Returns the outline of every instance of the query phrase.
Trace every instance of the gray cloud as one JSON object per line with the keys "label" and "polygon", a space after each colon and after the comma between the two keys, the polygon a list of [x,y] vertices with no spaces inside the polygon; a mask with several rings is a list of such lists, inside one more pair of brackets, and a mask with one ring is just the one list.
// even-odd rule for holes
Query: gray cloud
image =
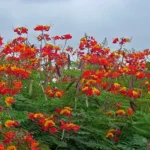
{"label": "gray cloud", "polygon": [[[73,39],[69,43],[73,45],[73,46],[77,46],[79,39],[83,36],[85,32],[90,35],[93,35],[98,41],[102,41],[106,36],[111,44],[112,37],[133,37],[133,42],[127,47],[133,47],[139,50],[145,48],[150,47],[149,43],[150,35],[149,29],[150,23],[148,20],[148,16],[150,12],[149,8],[150,2],[149,0],[143,0],[141,3],[141,0],[128,0],[124,1],[120,0],[10,0],[0,0],[0,17],[1,21],[0,28],[0,34],[3,34],[6,39],[13,38],[15,34],[13,34],[12,27],[20,26],[24,26],[28,27],[30,32],[29,36],[32,41],[36,41],[32,39],[38,34],[32,30],[36,25],[41,24],[47,24],[52,26],[50,33],[52,35],[58,34],[59,35],[69,33],[73,35]],[[117,48],[114,45],[113,48]]]}

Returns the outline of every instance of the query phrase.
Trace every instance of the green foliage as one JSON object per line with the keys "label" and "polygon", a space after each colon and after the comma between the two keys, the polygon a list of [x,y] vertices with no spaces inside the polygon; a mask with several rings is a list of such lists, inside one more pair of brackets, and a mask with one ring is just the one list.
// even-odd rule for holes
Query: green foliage
{"label": "green foliage", "polygon": [[[111,94],[101,90],[101,95],[96,97],[88,97],[89,107],[86,107],[85,100],[85,95],[78,93],[76,96],[76,83],[72,84],[61,99],[55,98],[52,99],[47,97],[47,100],[44,99],[44,94],[40,85],[39,86],[40,81],[37,77],[40,75],[36,72],[35,72],[30,76],[33,81],[32,92],[30,96],[29,92],[28,94],[30,81],[24,81],[24,87],[22,90],[22,94],[15,95],[16,102],[12,105],[14,114],[12,112],[11,117],[16,119],[21,122],[21,127],[24,129],[34,133],[34,137],[41,143],[48,146],[42,149],[45,150],[52,149],[63,150],[125,150],[145,150],[147,141],[150,137],[150,133],[149,129],[150,123],[149,107],[150,107],[149,99],[149,95],[136,101],[137,107],[137,111],[134,116],[126,120],[117,119],[113,117],[108,117],[105,112],[109,111],[116,110],[115,105],[116,103],[121,101],[123,105],[123,109],[128,109],[130,106],[128,98],[120,95]],[[38,126],[31,121],[27,119],[26,114],[29,112],[44,112],[50,115],[56,108],[61,107],[70,106],[75,107],[76,104],[76,109],[73,109],[73,119],[75,123],[81,126],[81,128],[79,132],[66,137],[62,140],[49,133],[42,132]],[[105,136],[110,128],[121,128],[122,134],[118,143],[108,139],[107,140]],[[81,72],[77,70],[65,70],[64,75],[68,76],[77,77],[81,76]],[[51,83],[50,87],[57,87],[63,90],[66,90],[70,83]],[[5,119],[9,119],[9,115],[3,114]],[[127,81],[123,81],[123,85],[127,85]],[[143,105],[138,104],[142,101]],[[75,95],[77,100],[75,102]],[[118,79],[121,81],[123,79]]]}
{"label": "green foliage", "polygon": [[65,74],[66,76],[79,77],[81,75],[81,71],[79,70],[72,70],[74,71],[70,70],[65,70]]}

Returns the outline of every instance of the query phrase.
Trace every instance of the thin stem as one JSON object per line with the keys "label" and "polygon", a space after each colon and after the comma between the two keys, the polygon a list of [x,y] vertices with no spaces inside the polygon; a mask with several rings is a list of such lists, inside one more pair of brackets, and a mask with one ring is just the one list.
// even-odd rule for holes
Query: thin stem
{"label": "thin stem", "polygon": [[75,110],[77,107],[77,98],[75,96]]}
{"label": "thin stem", "polygon": [[85,103],[86,101],[86,106],[89,107],[88,98],[86,95],[86,99]]}
{"label": "thin stem", "polygon": [[65,130],[63,130],[62,133],[61,140],[63,140],[65,132]]}
{"label": "thin stem", "polygon": [[43,85],[41,84],[42,91],[43,91],[45,99],[47,102],[47,97],[45,93],[44,92],[45,92],[44,89]]}

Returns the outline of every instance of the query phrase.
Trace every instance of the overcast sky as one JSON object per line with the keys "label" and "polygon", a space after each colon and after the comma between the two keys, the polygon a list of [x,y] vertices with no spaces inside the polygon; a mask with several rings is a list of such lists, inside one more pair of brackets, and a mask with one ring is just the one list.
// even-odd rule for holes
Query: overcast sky
{"label": "overcast sky", "polygon": [[47,25],[51,25],[50,35],[61,35],[69,33],[74,37],[69,43],[70,44],[77,47],[79,42],[79,39],[83,36],[85,32],[89,35],[94,36],[100,43],[107,36],[111,48],[111,42],[114,37],[133,37],[132,44],[128,47],[132,47],[138,50],[141,50],[146,48],[150,48],[150,0],[0,0],[0,35],[4,36],[6,41],[11,39],[16,35],[13,32],[13,27],[24,26],[28,28],[30,33],[28,38],[33,41],[33,40],[37,34],[33,29],[36,25],[40,24]]}

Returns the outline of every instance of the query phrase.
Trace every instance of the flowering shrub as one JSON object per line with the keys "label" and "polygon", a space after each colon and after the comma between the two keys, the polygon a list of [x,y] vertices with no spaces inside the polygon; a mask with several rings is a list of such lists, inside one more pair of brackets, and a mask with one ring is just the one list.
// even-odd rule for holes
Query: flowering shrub
{"label": "flowering shrub", "polygon": [[[27,37],[28,29],[24,27],[18,27],[13,30],[18,36],[10,42],[6,44],[2,43],[4,38],[0,37],[0,92],[1,99],[0,104],[0,112],[2,117],[0,119],[0,131],[2,135],[0,138],[0,149],[12,150],[16,150],[24,148],[34,150],[42,149],[44,144],[53,149],[68,147],[78,147],[78,149],[104,149],[101,144],[102,139],[106,138],[107,144],[111,142],[113,146],[121,141],[126,136],[124,130],[129,131],[126,127],[130,125],[133,129],[133,124],[138,108],[138,100],[147,96],[150,92],[150,85],[149,81],[150,75],[147,64],[147,58],[150,54],[149,48],[139,52],[135,51],[126,51],[123,47],[132,40],[128,38],[114,38],[112,42],[119,45],[119,50],[113,51],[108,47],[106,38],[100,45],[94,37],[86,35],[80,39],[80,43],[77,50],[66,44],[72,37],[70,34],[50,36],[48,32],[52,27],[48,26],[38,25],[33,29],[39,33],[36,40],[40,43],[40,47],[30,44]],[[119,101],[114,100],[112,105],[109,100],[109,94],[112,98],[119,95]],[[95,139],[94,135],[98,140],[92,141],[93,145],[86,141],[91,138]],[[20,113],[17,106],[19,106],[24,116],[19,118]],[[105,126],[97,121],[104,118]],[[61,40],[65,42],[61,47],[57,42]],[[100,129],[105,131],[100,135]],[[104,97],[102,93],[106,93]],[[101,135],[103,138],[99,139]]]}
{"label": "flowering shrub", "polygon": [[[54,112],[60,114],[54,114],[50,116],[44,116],[44,114],[40,113],[29,113],[29,115],[28,115],[30,120],[34,121],[38,124],[36,125],[40,125],[42,130],[45,132],[48,131],[51,133],[55,133],[59,131],[60,130],[64,130],[68,131],[71,130],[75,131],[75,132],[79,130],[81,128],[78,125],[74,124],[70,121],[70,117],[68,124],[66,121],[66,123],[61,120],[59,120],[59,118],[61,119],[59,115],[65,115],[71,117],[72,115],[71,109],[72,110],[70,107],[65,107],[64,109],[60,109],[60,108],[55,110]],[[56,125],[56,123],[58,124],[60,125]]]}

